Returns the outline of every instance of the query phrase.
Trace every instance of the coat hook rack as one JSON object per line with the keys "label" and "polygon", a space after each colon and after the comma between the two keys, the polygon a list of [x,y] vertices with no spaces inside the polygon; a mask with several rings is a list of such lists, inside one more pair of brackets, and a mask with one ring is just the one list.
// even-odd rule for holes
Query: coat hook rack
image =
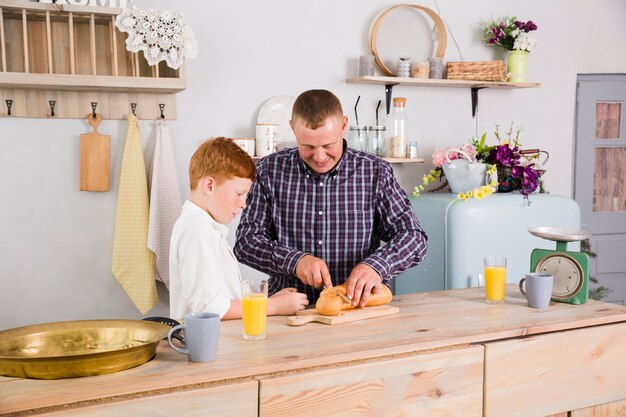
{"label": "coat hook rack", "polygon": [[96,118],[96,110],[98,103],[96,102],[91,102],[92,112],[92,116],[95,121]]}
{"label": "coat hook rack", "polygon": [[133,115],[137,116],[136,115],[136,113],[137,103],[130,103],[131,108]]}
{"label": "coat hook rack", "polygon": [[54,100],[48,100],[51,112],[51,117],[55,117],[55,112],[54,112],[56,101]]}
{"label": "coat hook rack", "polygon": [[13,102],[13,100],[12,99],[9,99],[5,100],[8,109],[7,114],[9,116],[11,116],[11,109]]}
{"label": "coat hook rack", "polygon": [[165,104],[161,103],[159,103],[160,115],[161,119],[165,120],[164,112]]}

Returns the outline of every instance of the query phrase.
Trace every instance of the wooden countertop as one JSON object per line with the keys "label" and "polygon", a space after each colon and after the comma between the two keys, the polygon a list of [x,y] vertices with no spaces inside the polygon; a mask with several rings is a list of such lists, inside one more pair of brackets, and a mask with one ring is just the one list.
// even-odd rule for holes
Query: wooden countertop
{"label": "wooden countertop", "polygon": [[92,404],[230,383],[254,380],[259,377],[283,375],[310,369],[334,367],[389,357],[411,356],[421,351],[437,349],[618,322],[626,322],[626,307],[593,301],[581,306],[555,303],[545,310],[530,309],[515,285],[508,285],[505,305],[487,305],[484,301],[484,290],[480,288],[462,289],[395,296],[391,304],[400,307],[400,314],[333,326],[312,322],[300,327],[287,327],[285,317],[272,317],[268,319],[267,340],[257,342],[242,340],[240,320],[223,322],[219,348],[216,361],[208,363],[189,363],[186,355],[175,352],[163,341],[159,347],[156,358],[136,368],[112,374],[83,378],[46,381],[0,377],[0,414],[20,412],[53,410],[68,406]]}

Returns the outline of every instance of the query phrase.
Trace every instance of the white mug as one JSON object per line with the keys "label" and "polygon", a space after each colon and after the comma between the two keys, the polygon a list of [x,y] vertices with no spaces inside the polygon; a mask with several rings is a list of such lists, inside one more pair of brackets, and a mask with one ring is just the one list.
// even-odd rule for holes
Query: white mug
{"label": "white mug", "polygon": [[274,124],[256,124],[256,155],[261,157],[266,156],[270,154],[276,150],[277,141],[278,125]]}

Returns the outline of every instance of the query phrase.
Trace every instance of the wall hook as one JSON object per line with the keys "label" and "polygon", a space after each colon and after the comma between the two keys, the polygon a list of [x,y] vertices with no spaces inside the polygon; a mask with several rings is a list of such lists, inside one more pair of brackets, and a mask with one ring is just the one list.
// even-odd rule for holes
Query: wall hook
{"label": "wall hook", "polygon": [[137,103],[130,103],[131,108],[133,115],[137,116],[136,115],[136,113]]}
{"label": "wall hook", "polygon": [[95,120],[96,118],[96,114],[97,102],[91,102],[92,112],[92,116],[94,119]]}
{"label": "wall hook", "polygon": [[13,102],[13,100],[12,99],[9,99],[5,100],[8,110],[7,115],[10,116],[11,116],[11,109]]}
{"label": "wall hook", "polygon": [[51,117],[55,117],[55,113],[54,110],[56,102],[55,100],[49,100],[49,104],[51,112]]}
{"label": "wall hook", "polygon": [[160,115],[161,119],[165,120],[164,112],[165,104],[159,103]]}

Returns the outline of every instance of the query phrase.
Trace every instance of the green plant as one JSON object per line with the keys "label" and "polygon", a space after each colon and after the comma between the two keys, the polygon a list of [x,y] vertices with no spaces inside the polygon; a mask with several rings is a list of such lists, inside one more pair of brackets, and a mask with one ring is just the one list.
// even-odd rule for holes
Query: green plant
{"label": "green plant", "polygon": [[[591,299],[599,301],[605,298],[613,292],[613,290],[605,286],[598,286],[589,290],[589,296]],[[590,258],[595,259],[599,255],[591,250],[590,242],[588,239],[581,241],[581,251],[587,254]],[[596,277],[590,275],[589,280],[593,283],[598,285],[599,281]]]}

